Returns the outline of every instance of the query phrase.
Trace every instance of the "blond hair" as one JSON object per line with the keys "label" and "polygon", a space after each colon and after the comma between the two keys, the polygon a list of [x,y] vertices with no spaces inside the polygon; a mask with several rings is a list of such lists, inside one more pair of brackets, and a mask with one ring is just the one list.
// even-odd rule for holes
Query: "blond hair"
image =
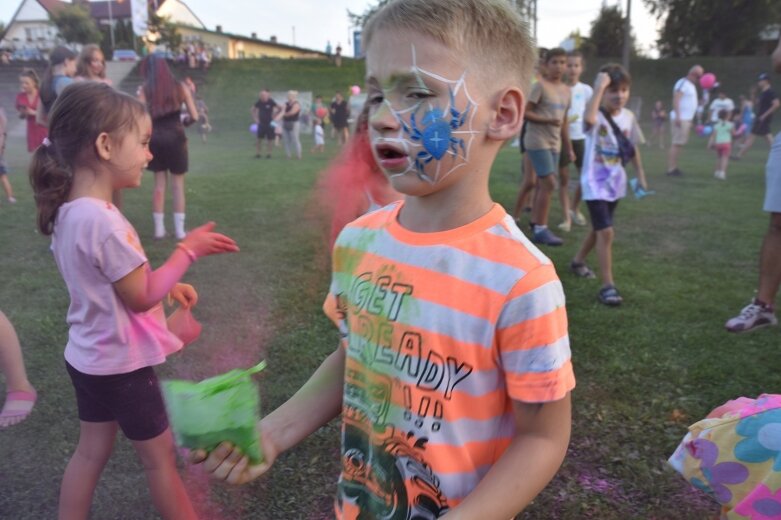
{"label": "blond hair", "polygon": [[[384,29],[411,31],[433,39],[452,49],[456,53],[467,57],[469,62],[480,70],[479,78],[484,84],[502,87],[510,85],[520,87],[527,93],[536,60],[536,48],[530,37],[527,24],[516,11],[512,9],[506,0],[392,0],[371,15],[364,26],[363,37],[365,48],[369,48],[376,33]],[[498,79],[506,81],[506,85],[497,84]]]}

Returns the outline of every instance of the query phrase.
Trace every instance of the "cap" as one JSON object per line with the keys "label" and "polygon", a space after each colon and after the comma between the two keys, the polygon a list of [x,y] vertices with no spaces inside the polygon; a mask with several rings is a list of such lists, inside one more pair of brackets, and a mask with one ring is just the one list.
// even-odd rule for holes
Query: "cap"
{"label": "cap", "polygon": [[770,80],[770,76],[766,73],[764,72],[758,75],[757,81],[767,80],[768,81]]}

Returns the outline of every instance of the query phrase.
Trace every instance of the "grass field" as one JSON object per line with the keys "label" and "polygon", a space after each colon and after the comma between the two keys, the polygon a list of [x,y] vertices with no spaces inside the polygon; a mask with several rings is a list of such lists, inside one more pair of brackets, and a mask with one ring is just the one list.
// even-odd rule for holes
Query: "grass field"
{"label": "grass field", "polygon": [[[567,297],[572,347],[578,385],[574,393],[573,437],[569,455],[557,478],[519,519],[712,519],[718,509],[666,467],[664,463],[690,424],[727,399],[780,391],[781,336],[777,327],[737,337],[724,332],[722,323],[748,302],[756,285],[758,252],[768,219],[761,211],[767,146],[759,142],[743,161],[731,164],[726,183],[712,179],[714,157],[701,138],[693,138],[680,163],[687,176],[676,180],[664,176],[664,153],[643,148],[649,183],[658,193],[641,201],[625,199],[616,214],[615,279],[626,300],[622,308],[605,308],[595,300],[598,282],[575,279],[566,268],[584,234],[584,228],[573,229],[562,248],[544,250],[558,267]],[[200,260],[185,278],[200,290],[201,301],[195,312],[204,325],[203,338],[159,369],[163,377],[201,378],[266,359],[270,366],[259,379],[264,410],[275,408],[298,388],[336,344],[336,333],[319,308],[330,278],[322,222],[310,196],[313,182],[334,151],[297,161],[254,159],[253,137],[247,132],[249,110],[259,88],[312,90],[325,95],[359,81],[361,68],[350,63],[342,71],[317,63],[250,62],[216,65],[203,88],[215,131],[204,146],[193,132],[190,143],[191,172],[187,174],[188,222],[191,226],[212,219],[241,245],[241,254]],[[18,520],[54,517],[59,483],[79,433],[75,404],[61,356],[68,332],[64,321],[68,297],[48,249],[48,241],[34,231],[34,204],[24,173],[29,159],[20,136],[9,141],[8,157],[19,204],[0,204],[0,307],[13,320],[22,341],[30,377],[41,397],[30,419],[0,434],[0,517]],[[188,487],[205,519],[317,519],[329,517],[339,458],[337,423],[333,423],[279,459],[267,478],[237,489],[211,483],[196,469],[182,467]],[[126,440],[120,440],[96,493],[92,518],[140,520],[155,518],[140,465]],[[173,249],[174,241],[151,241],[151,176],[140,189],[125,194],[125,212],[139,232],[153,266],[158,266]],[[519,182],[519,150],[507,146],[494,166],[491,188],[496,201],[511,208]],[[551,224],[558,224],[558,206],[553,205]],[[305,151],[312,144],[304,135]]]}

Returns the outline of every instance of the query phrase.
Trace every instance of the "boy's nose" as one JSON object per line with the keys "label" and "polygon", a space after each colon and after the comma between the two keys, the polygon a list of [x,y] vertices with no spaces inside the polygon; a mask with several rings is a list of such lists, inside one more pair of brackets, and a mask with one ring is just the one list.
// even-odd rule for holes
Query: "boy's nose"
{"label": "boy's nose", "polygon": [[382,102],[378,107],[374,113],[370,116],[370,123],[376,131],[390,131],[398,128],[399,123],[397,118],[391,109],[387,102]]}

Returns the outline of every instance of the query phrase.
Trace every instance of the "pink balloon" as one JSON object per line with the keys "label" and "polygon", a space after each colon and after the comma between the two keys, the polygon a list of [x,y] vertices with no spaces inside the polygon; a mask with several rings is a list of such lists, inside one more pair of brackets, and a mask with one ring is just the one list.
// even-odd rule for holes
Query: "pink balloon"
{"label": "pink balloon", "polygon": [[351,87],[351,91],[352,95],[359,95],[361,92],[361,90],[360,86],[356,85],[354,85]]}
{"label": "pink balloon", "polygon": [[710,89],[715,85],[716,81],[716,76],[712,73],[706,73],[701,76],[700,81],[700,86],[704,89]]}

